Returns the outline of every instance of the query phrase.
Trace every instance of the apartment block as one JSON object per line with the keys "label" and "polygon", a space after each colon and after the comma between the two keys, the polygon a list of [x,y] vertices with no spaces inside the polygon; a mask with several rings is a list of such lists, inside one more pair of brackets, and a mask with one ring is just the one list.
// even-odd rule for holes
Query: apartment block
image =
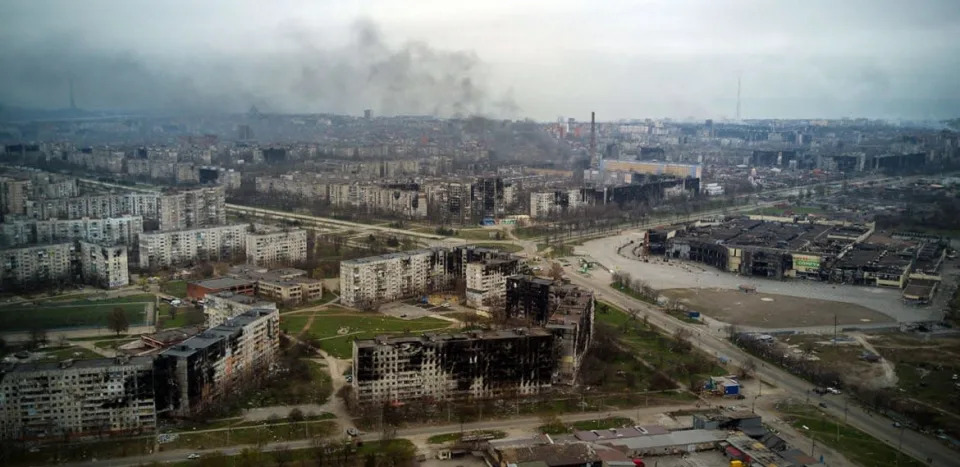
{"label": "apartment block", "polygon": [[160,193],[154,193],[128,192],[130,193],[116,193],[89,195],[66,198],[53,198],[32,200],[26,201],[25,214],[28,218],[41,220],[56,219],[107,218],[128,215],[141,216],[145,219],[158,220],[158,202],[160,197]]}
{"label": "apartment block", "polygon": [[164,231],[216,226],[226,223],[225,194],[225,186],[212,186],[197,189],[166,193],[160,197],[158,204],[158,211],[160,230]]}
{"label": "apartment block", "polygon": [[592,291],[533,276],[515,275],[506,279],[506,312],[510,318],[523,318],[536,325],[542,327],[557,337],[559,358],[555,382],[559,383],[574,384],[584,357],[592,341],[594,325],[595,298]]}
{"label": "apartment block", "polygon": [[127,247],[123,245],[105,245],[81,241],[79,247],[81,274],[85,282],[107,289],[123,287],[129,284],[128,260]]}
{"label": "apartment block", "polygon": [[340,279],[341,303],[347,306],[357,307],[421,295],[451,287],[454,279],[459,273],[459,266],[450,250],[443,248],[431,248],[342,261],[340,269]]}
{"label": "apartment block", "polygon": [[6,286],[10,285],[34,283],[51,283],[71,279],[74,274],[72,258],[74,249],[74,243],[57,243],[0,250],[0,285]]}
{"label": "apartment block", "polygon": [[498,397],[536,394],[552,386],[557,360],[555,352],[556,336],[540,328],[519,328],[514,330],[461,334],[446,334],[355,340],[353,346],[353,387],[355,396],[360,403],[369,404],[421,399],[440,400],[472,400]]}
{"label": "apartment block", "polygon": [[564,213],[584,206],[587,204],[583,194],[580,189],[570,189],[566,190],[559,190],[535,192],[530,192],[530,214],[531,218],[539,218]]}
{"label": "apartment block", "polygon": [[0,225],[0,247],[24,245],[36,243],[48,243],[78,240],[110,244],[136,245],[140,234],[143,233],[143,218],[139,216],[122,216],[113,218],[95,219],[86,218],[67,220],[52,219],[48,220],[24,219],[10,220]]}
{"label": "apartment block", "polygon": [[243,390],[246,385],[262,381],[270,374],[279,352],[279,312],[275,309],[254,309],[229,319],[222,324],[204,331],[161,353],[155,362],[158,382],[157,406],[160,413],[166,412],[174,416],[189,416],[210,408],[232,393]]}
{"label": "apartment block", "polygon": [[264,301],[247,295],[230,292],[208,293],[204,298],[203,307],[206,320],[206,327],[212,328],[220,325],[233,318],[242,314],[256,309],[267,310],[277,310],[276,303]]}
{"label": "apartment block", "polygon": [[[358,307],[422,295],[451,288],[457,278],[471,282],[475,292],[474,296],[479,300],[486,296],[501,295],[498,289],[499,280],[497,274],[507,276],[515,272],[518,262],[512,255],[497,250],[467,245],[453,248],[437,247],[342,261],[340,269],[340,285],[341,301],[344,305]],[[490,262],[486,268],[470,267],[471,263]],[[468,266],[473,277],[468,279]],[[496,267],[496,261],[505,261]]]}
{"label": "apartment block", "polygon": [[29,197],[31,186],[30,180],[24,180],[8,177],[0,177],[0,213],[5,214],[24,214],[26,211],[26,204]]}
{"label": "apartment block", "polygon": [[247,263],[253,265],[268,265],[289,264],[307,260],[306,242],[307,234],[305,230],[296,229],[288,230],[266,231],[261,227],[258,232],[246,234],[246,255]]}
{"label": "apartment block", "polygon": [[48,363],[27,363],[15,365],[0,372],[0,438],[21,440],[64,439],[119,434],[137,434],[154,432],[157,422],[154,397],[154,370],[152,357],[119,357],[115,359],[97,359]]}
{"label": "apartment block", "polygon": [[146,233],[139,235],[139,266],[145,269],[170,266],[200,260],[219,260],[229,258],[242,253],[245,249],[247,234],[247,225],[241,224],[166,232]]}
{"label": "apartment block", "polygon": [[465,278],[466,282],[466,302],[468,306],[480,309],[485,309],[493,303],[505,301],[506,278],[517,273],[518,259],[492,259],[471,262],[466,264]]}

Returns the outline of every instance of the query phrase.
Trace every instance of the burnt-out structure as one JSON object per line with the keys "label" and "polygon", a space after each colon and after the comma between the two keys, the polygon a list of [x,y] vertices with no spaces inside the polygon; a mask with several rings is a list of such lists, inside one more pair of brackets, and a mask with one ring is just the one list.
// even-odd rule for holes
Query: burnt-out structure
{"label": "burnt-out structure", "polygon": [[664,175],[649,175],[633,174],[632,183],[597,187],[584,189],[583,198],[587,204],[596,205],[616,204],[621,207],[628,204],[639,203],[651,203],[675,196],[687,195],[694,197],[700,193],[700,179],[693,177],[676,177]]}
{"label": "burnt-out structure", "polygon": [[149,357],[118,357],[71,361],[16,364],[0,369],[0,439],[14,439],[27,441],[60,440],[99,436],[140,434],[154,432],[157,421],[154,399],[155,392],[153,359]]}
{"label": "burnt-out structure", "polygon": [[754,150],[751,157],[751,165],[755,167],[764,167],[789,166],[791,161],[798,161],[798,155],[796,150],[781,150]]}
{"label": "burnt-out structure", "polygon": [[650,252],[658,251],[662,240],[666,242],[664,254],[672,258],[687,259],[710,265],[726,271],[745,275],[780,279],[796,277],[824,280],[830,279],[830,267],[873,232],[873,225],[840,225],[828,223],[766,221],[761,219],[738,218],[720,224],[677,230],[674,236],[664,237],[653,230],[650,234]]}
{"label": "burnt-out structure", "polygon": [[156,401],[157,411],[174,416],[187,416],[209,409],[233,391],[240,390],[246,385],[255,383],[268,375],[279,353],[279,312],[275,309],[254,309],[232,318],[220,325],[206,330],[161,353],[155,361],[157,390]]}
{"label": "burnt-out structure", "polygon": [[353,387],[355,396],[361,404],[407,401],[420,399],[437,400],[474,400],[516,395],[533,395],[551,387],[558,367],[558,338],[552,333],[540,328],[519,328],[515,329],[482,333],[476,332],[464,334],[429,334],[413,337],[378,337],[374,339],[353,341]]}
{"label": "burnt-out structure", "polygon": [[590,345],[593,333],[595,300],[592,292],[572,285],[559,284],[551,280],[525,275],[517,275],[507,278],[506,290],[506,314],[511,318],[528,319],[532,324],[543,327],[558,337],[558,345],[560,349],[560,363],[556,380],[559,383],[574,384],[582,359]]}

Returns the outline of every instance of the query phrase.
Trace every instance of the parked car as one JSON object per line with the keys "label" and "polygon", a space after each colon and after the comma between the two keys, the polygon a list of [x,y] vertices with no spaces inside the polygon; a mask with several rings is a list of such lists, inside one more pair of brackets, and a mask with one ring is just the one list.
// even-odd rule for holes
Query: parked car
{"label": "parked car", "polygon": [[359,435],[359,431],[355,428],[348,428],[346,431],[347,434],[352,437],[355,437]]}
{"label": "parked car", "polygon": [[192,453],[187,456],[187,459],[191,460],[195,460],[200,458],[201,456],[197,453]]}

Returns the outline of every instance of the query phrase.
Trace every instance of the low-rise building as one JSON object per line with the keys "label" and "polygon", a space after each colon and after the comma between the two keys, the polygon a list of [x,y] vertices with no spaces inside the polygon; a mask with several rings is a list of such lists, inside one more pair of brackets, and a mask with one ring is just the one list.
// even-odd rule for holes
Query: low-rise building
{"label": "low-rise building", "polygon": [[153,432],[156,428],[154,370],[152,357],[118,357],[114,359],[99,359],[68,361],[57,363],[31,363],[19,364],[0,372],[0,436],[4,439],[34,440],[39,439],[66,439],[117,434],[137,434]]}
{"label": "low-rise building", "polygon": [[244,278],[228,277],[221,277],[207,280],[188,282],[187,287],[187,295],[189,299],[196,300],[205,300],[208,295],[226,292],[239,295],[254,296],[256,289],[256,281]]}

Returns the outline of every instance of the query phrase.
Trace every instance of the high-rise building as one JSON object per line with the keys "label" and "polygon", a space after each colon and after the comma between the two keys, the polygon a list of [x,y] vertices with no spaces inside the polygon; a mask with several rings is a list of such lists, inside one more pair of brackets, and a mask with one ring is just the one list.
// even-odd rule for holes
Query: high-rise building
{"label": "high-rise building", "polygon": [[74,243],[57,243],[0,250],[0,285],[7,286],[30,284],[52,283],[71,280],[74,275],[72,258],[74,247]]}
{"label": "high-rise building", "polygon": [[254,385],[268,377],[279,353],[279,312],[275,309],[254,309],[229,319],[222,324],[204,331],[161,353],[155,364],[158,383],[157,406],[159,412],[168,412],[175,416],[187,416],[208,409],[236,391],[242,391],[248,385]]}
{"label": "high-rise building", "polygon": [[123,287],[129,284],[128,260],[127,247],[123,245],[104,245],[81,241],[79,251],[80,256],[81,274],[85,282],[96,285],[102,288],[110,289]]}
{"label": "high-rise building", "polygon": [[260,232],[247,233],[246,238],[246,259],[248,264],[255,265],[287,265],[306,260],[307,256],[307,251],[306,243],[307,235],[305,230],[296,229],[288,230],[266,231],[261,228]]}
{"label": "high-rise building", "polygon": [[121,434],[140,434],[153,432],[156,428],[156,412],[154,400],[154,374],[153,359],[149,357],[118,357],[114,359],[97,359],[70,361],[58,363],[50,362],[18,364],[0,373],[0,438],[25,440],[64,439]]}
{"label": "high-rise building", "polygon": [[145,269],[182,264],[197,260],[220,260],[240,256],[244,251],[247,232],[247,226],[243,224],[235,224],[214,227],[164,232],[145,233],[140,235],[139,248],[139,266]]}

